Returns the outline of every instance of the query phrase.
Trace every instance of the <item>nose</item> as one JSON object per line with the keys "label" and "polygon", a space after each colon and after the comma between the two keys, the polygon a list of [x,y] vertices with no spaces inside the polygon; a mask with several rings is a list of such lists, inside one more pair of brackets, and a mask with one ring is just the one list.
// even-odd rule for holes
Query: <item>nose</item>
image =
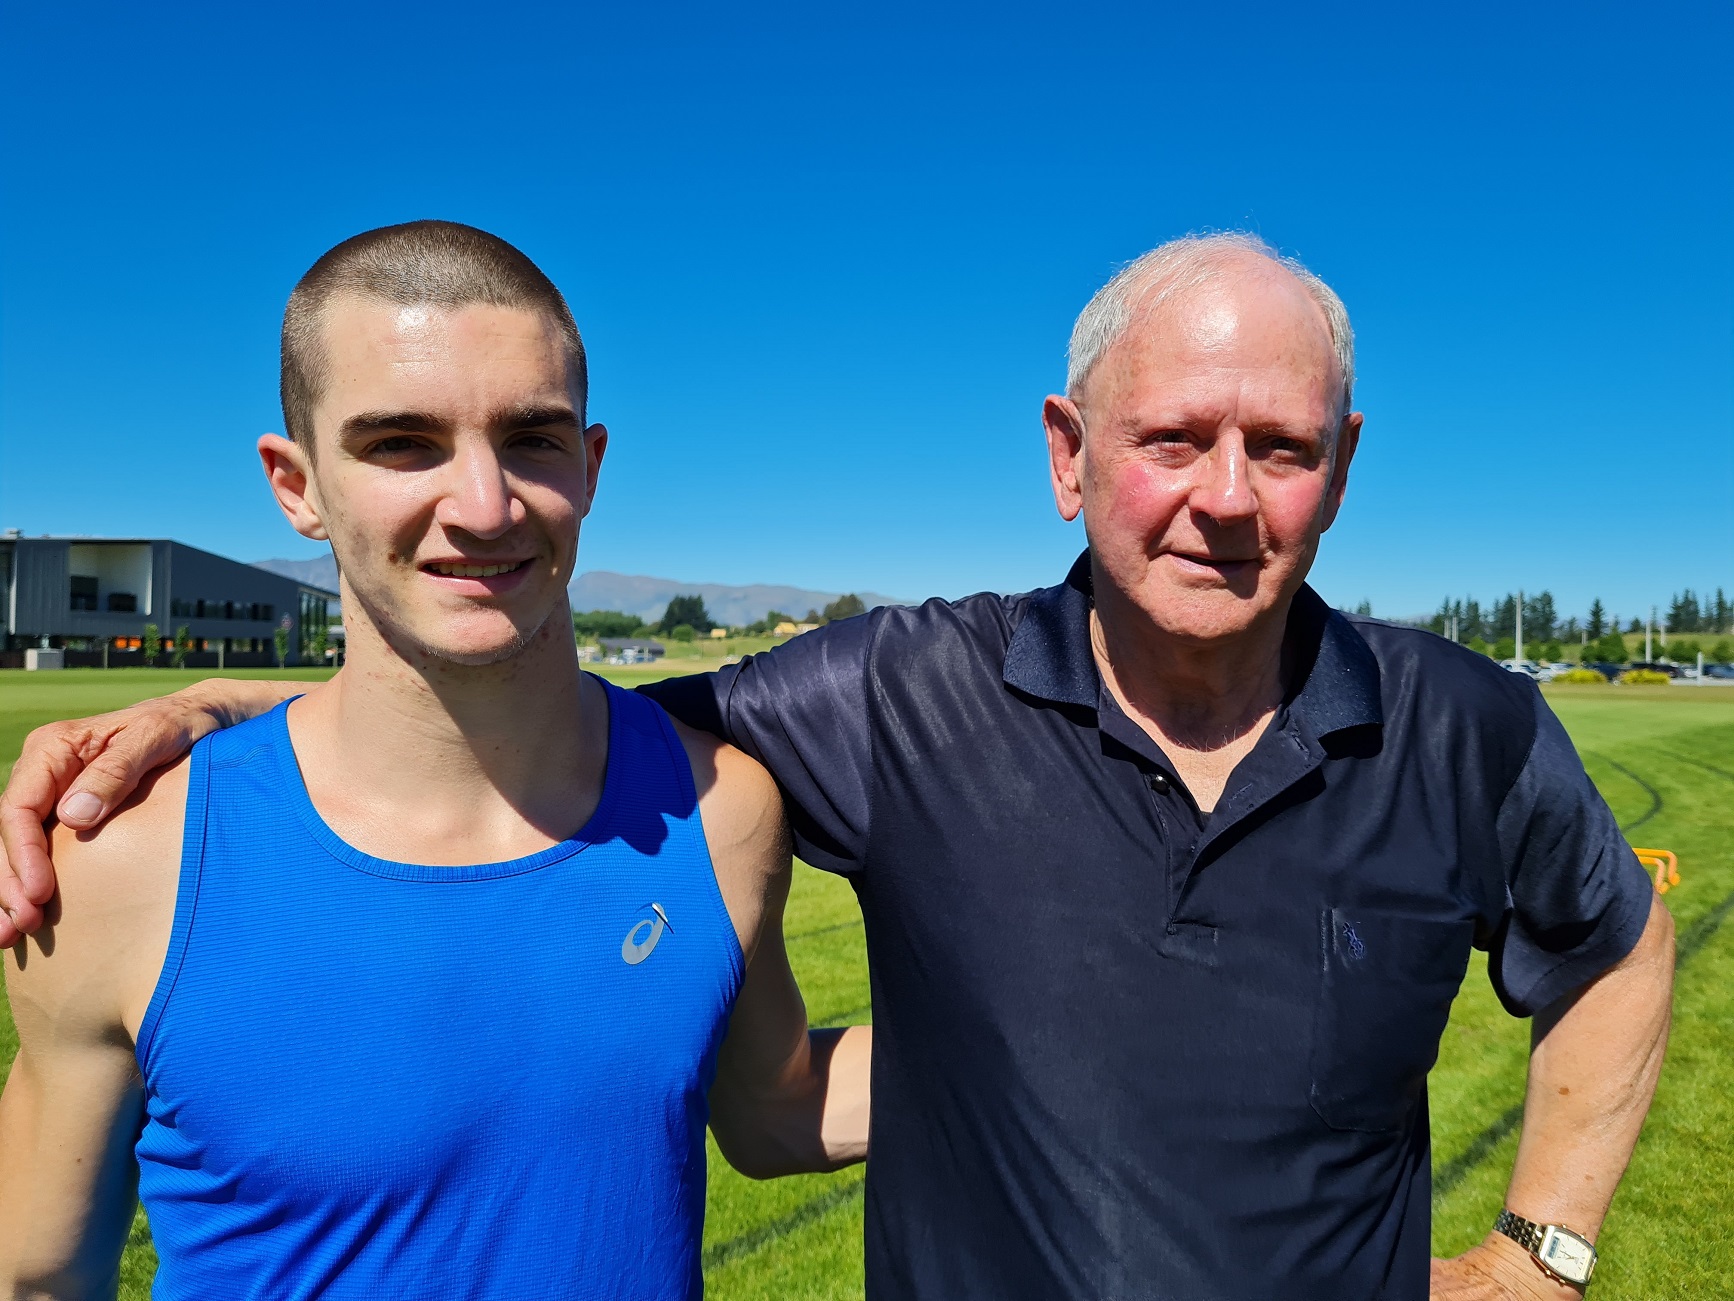
{"label": "nose", "polygon": [[490,439],[465,439],[460,441],[448,468],[451,478],[435,513],[436,521],[445,527],[457,529],[481,539],[499,538],[526,518],[526,509],[513,489]]}
{"label": "nose", "polygon": [[1199,459],[1199,472],[1189,504],[1192,510],[1222,524],[1242,522],[1257,516],[1258,502],[1250,484],[1248,455],[1244,438],[1239,432],[1231,432],[1218,438],[1207,454]]}

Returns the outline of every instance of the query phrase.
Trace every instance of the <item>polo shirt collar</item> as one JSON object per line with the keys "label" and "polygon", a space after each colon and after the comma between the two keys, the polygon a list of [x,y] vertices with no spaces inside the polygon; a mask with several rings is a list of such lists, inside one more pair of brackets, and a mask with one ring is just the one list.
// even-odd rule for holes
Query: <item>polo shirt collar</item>
{"label": "polo shirt collar", "polygon": [[1089,618],[1093,602],[1089,550],[1080,555],[1060,585],[1037,590],[1030,597],[1023,617],[1014,631],[1004,660],[1003,679],[1007,685],[1037,699],[1096,710],[1099,702],[1100,680],[1092,649]]}
{"label": "polo shirt collar", "polygon": [[1303,585],[1292,603],[1287,632],[1288,644],[1299,657],[1311,652],[1311,664],[1296,663],[1296,677],[1300,685],[1287,704],[1290,718],[1303,722],[1312,735],[1320,738],[1342,729],[1383,723],[1380,669],[1372,649],[1346,616],[1330,607],[1309,586]]}
{"label": "polo shirt collar", "polygon": [[[1372,650],[1345,616],[1331,608],[1308,586],[1302,586],[1291,607],[1287,635],[1294,654],[1299,685],[1285,705],[1289,718],[1318,738],[1349,727],[1383,723],[1379,668]],[[1102,688],[1091,645],[1089,613],[1092,605],[1090,557],[1087,550],[1079,556],[1061,585],[1034,591],[1011,638],[1004,661],[1003,680],[1010,687],[1040,700],[1098,710]]]}

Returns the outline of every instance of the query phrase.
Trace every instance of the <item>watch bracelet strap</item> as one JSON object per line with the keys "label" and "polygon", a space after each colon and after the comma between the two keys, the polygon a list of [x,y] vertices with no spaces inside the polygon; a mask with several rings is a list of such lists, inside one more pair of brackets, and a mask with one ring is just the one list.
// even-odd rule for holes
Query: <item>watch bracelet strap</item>
{"label": "watch bracelet strap", "polygon": [[1543,1226],[1515,1214],[1508,1209],[1502,1209],[1495,1222],[1494,1229],[1517,1242],[1532,1254],[1539,1253],[1546,1231]]}
{"label": "watch bracelet strap", "polygon": [[1583,1286],[1593,1272],[1596,1264],[1596,1252],[1594,1246],[1569,1230],[1560,1230],[1586,1244],[1590,1253],[1590,1262],[1584,1280],[1573,1279],[1559,1273],[1540,1253],[1550,1228],[1560,1227],[1541,1225],[1515,1214],[1508,1209],[1503,1209],[1495,1222],[1494,1229],[1512,1239],[1529,1252],[1544,1271],[1575,1286]]}

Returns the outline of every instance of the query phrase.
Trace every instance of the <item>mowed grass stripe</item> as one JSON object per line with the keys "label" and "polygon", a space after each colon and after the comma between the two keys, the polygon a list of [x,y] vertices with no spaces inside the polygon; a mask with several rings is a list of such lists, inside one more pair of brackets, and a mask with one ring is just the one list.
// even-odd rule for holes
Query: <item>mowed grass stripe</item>
{"label": "mowed grass stripe", "polygon": [[860,927],[864,924],[860,918],[817,928],[795,934],[789,934],[785,936],[785,943],[791,943],[806,940]]}
{"label": "mowed grass stripe", "polygon": [[1592,751],[1583,751],[1586,756],[1593,757],[1624,775],[1640,787],[1649,797],[1650,803],[1645,812],[1635,819],[1621,825],[1620,830],[1624,833],[1629,833],[1645,824],[1662,811],[1664,804],[1661,794],[1643,778],[1629,768],[1606,756]]}
{"label": "mowed grass stripe", "polygon": [[864,1196],[864,1178],[856,1178],[800,1205],[792,1212],[768,1224],[705,1248],[702,1267],[708,1272],[737,1258],[765,1248],[836,1210]]}

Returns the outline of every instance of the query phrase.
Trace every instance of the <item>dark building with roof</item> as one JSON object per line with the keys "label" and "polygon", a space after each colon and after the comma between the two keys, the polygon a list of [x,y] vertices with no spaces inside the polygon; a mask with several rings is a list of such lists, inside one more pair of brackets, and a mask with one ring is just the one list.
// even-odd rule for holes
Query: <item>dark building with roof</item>
{"label": "dark building with roof", "polygon": [[321,660],[322,637],[339,594],[167,539],[30,538],[9,534],[0,538],[0,664],[12,666],[29,647],[65,648],[68,663],[140,662],[147,624],[166,644],[183,628],[191,642],[188,664],[267,665],[276,663],[274,636],[280,627],[288,630],[287,664],[305,664]]}

